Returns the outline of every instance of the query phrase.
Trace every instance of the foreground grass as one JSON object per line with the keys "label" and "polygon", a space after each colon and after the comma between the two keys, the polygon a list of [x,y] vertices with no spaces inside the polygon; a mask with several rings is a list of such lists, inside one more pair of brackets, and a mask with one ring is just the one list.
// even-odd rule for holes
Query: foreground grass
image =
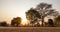
{"label": "foreground grass", "polygon": [[0,32],[60,32],[60,27],[0,27]]}

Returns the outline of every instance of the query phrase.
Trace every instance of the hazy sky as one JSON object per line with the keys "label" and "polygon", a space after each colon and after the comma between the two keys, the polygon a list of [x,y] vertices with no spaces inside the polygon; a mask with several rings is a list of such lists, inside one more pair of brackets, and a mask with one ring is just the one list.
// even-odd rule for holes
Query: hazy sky
{"label": "hazy sky", "polygon": [[29,8],[33,7],[36,7],[36,5],[42,2],[48,3],[53,5],[53,6],[56,10],[60,12],[60,0],[0,0],[0,21],[7,21],[9,24],[10,20],[14,17],[18,17],[17,16],[24,18],[22,19],[25,19],[24,15],[25,17],[25,10],[26,12]]}

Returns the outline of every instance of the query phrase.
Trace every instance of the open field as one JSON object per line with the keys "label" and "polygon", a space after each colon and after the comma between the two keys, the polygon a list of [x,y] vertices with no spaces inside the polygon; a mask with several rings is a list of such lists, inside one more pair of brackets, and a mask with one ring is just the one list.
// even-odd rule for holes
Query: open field
{"label": "open field", "polygon": [[0,27],[0,32],[60,32],[60,27]]}

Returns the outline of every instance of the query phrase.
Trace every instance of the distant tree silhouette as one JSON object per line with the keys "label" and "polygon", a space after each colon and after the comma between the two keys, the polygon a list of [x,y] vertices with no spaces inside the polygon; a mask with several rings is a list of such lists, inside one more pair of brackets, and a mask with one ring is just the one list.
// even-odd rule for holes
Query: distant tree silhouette
{"label": "distant tree silhouette", "polygon": [[41,18],[40,15],[35,9],[32,8],[26,12],[26,18],[31,22],[29,23],[33,25],[37,22],[39,22],[36,20]]}
{"label": "distant tree silhouette", "polygon": [[52,19],[48,19],[48,22],[49,26],[54,27],[54,23]]}
{"label": "distant tree silhouette", "polygon": [[21,23],[21,18],[19,17],[15,17],[17,18],[13,18],[11,22],[12,27],[13,26],[17,26],[18,27]]}
{"label": "distant tree silhouette", "polygon": [[4,21],[5,22],[1,22],[0,25],[1,26],[6,27],[7,25],[8,24]]}

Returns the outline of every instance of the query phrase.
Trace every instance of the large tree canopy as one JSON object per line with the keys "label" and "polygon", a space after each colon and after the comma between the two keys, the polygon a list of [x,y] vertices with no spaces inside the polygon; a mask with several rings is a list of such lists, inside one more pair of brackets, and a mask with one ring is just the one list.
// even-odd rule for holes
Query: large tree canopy
{"label": "large tree canopy", "polygon": [[30,22],[31,23],[33,24],[37,22],[37,18],[38,19],[42,18],[40,17],[41,15],[34,9],[32,8],[26,12],[26,17]]}
{"label": "large tree canopy", "polygon": [[55,16],[55,17],[59,15],[60,14],[56,11],[54,10],[56,9],[53,9],[51,4],[44,3],[40,3],[40,5],[39,3],[35,9],[40,13],[42,21],[42,26],[45,26],[43,25],[44,21],[44,18],[49,15],[51,16]]}
{"label": "large tree canopy", "polygon": [[32,21],[32,19],[34,24],[35,21],[34,20],[37,19],[36,22],[38,22],[38,19],[43,19],[42,20],[42,27],[44,24],[43,25],[44,21],[44,18],[49,15],[52,16],[56,17],[57,16],[60,14],[56,11],[54,10],[56,9],[53,9],[51,4],[43,3],[41,3],[37,5],[36,8],[32,9],[34,8],[32,8],[26,12],[26,18],[31,21]]}
{"label": "large tree canopy", "polygon": [[40,16],[44,16],[44,17],[48,15],[55,16],[57,16],[59,14],[56,10],[55,12],[55,9],[53,9],[51,4],[44,3],[40,3],[40,5],[39,3],[35,9],[42,15]]}

